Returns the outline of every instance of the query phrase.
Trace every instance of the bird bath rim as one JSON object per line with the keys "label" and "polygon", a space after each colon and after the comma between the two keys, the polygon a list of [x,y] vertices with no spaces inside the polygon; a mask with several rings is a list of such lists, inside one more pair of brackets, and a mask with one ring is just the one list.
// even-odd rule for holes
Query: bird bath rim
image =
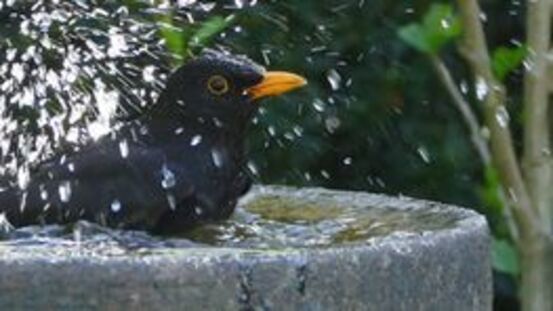
{"label": "bird bath rim", "polygon": [[278,250],[213,247],[199,247],[192,245],[130,251],[108,244],[108,253],[98,252],[97,244],[87,248],[86,240],[79,246],[74,242],[62,244],[56,247],[6,245],[9,241],[0,244],[0,289],[6,295],[0,295],[0,309],[57,309],[118,310],[126,309],[157,310],[161,304],[169,310],[202,310],[408,310],[416,309],[433,310],[492,310],[490,238],[484,217],[475,212],[437,203],[406,198],[393,198],[381,195],[320,189],[297,189],[286,187],[262,187],[253,189],[253,194],[260,191],[265,194],[286,193],[289,197],[304,198],[326,196],[348,204],[378,202],[399,210],[416,210],[430,205],[439,213],[450,213],[459,217],[452,228],[431,231],[427,234],[395,234],[373,238],[371,243],[349,244],[326,248],[287,248]]}
{"label": "bird bath rim", "polygon": [[152,247],[139,247],[131,249],[115,241],[111,243],[88,241],[72,241],[65,239],[58,240],[54,243],[20,245],[17,240],[0,241],[0,260],[5,261],[43,258],[49,260],[65,260],[93,258],[98,257],[104,260],[115,260],[134,259],[153,260],[157,257],[185,258],[190,261],[205,261],[206,256],[212,259],[222,259],[230,257],[252,256],[266,259],[284,256],[300,257],[307,253],[318,254],[338,252],[347,248],[349,252],[365,251],[369,248],[388,246],[409,248],[411,244],[423,243],[427,240],[439,241],[443,237],[449,237],[459,235],[470,235],[487,229],[487,224],[484,218],[476,212],[440,203],[404,197],[391,197],[384,195],[359,192],[332,190],[320,188],[296,188],[284,186],[255,186],[250,193],[241,200],[238,217],[245,212],[243,207],[265,198],[277,197],[304,202],[316,202],[322,206],[330,202],[336,206],[352,209],[361,209],[368,206],[376,211],[386,210],[408,214],[423,210],[438,215],[448,215],[451,219],[447,226],[422,230],[394,230],[362,239],[335,243],[327,245],[290,245],[262,247],[258,245],[231,244],[207,245],[180,239],[161,240],[164,244],[156,244]]}

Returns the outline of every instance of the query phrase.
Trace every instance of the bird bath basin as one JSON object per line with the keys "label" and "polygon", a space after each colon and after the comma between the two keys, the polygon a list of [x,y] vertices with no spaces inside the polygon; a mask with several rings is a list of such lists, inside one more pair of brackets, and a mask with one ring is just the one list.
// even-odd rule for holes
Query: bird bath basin
{"label": "bird bath basin", "polygon": [[229,221],[197,228],[180,238],[162,239],[139,232],[124,232],[99,228],[89,224],[79,224],[76,231],[57,226],[23,228],[10,233],[10,237],[0,243],[0,309],[159,310],[401,310],[491,310],[491,274],[487,225],[483,217],[471,211],[431,202],[363,193],[279,187],[257,187],[242,200],[241,206]]}

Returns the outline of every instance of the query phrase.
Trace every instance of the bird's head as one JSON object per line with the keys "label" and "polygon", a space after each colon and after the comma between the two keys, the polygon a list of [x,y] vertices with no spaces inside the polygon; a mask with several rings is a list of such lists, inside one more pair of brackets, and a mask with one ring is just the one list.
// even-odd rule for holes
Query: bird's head
{"label": "bird's head", "polygon": [[211,50],[207,50],[175,71],[170,77],[165,90],[160,99],[161,103],[173,112],[177,111],[188,119],[214,120],[220,124],[236,125],[246,123],[258,107],[257,102],[265,97],[279,95],[300,87],[306,84],[306,80],[298,75],[286,72],[267,71],[262,67],[245,57]]}

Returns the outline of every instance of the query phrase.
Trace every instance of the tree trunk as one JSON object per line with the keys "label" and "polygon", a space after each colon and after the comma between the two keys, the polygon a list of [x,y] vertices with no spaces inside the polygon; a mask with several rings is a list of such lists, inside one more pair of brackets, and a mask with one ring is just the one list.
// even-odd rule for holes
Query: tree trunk
{"label": "tree trunk", "polygon": [[527,311],[549,311],[553,310],[553,244],[550,237],[543,235],[539,235],[532,238],[527,241],[520,241],[522,245],[520,250],[521,272],[521,278],[520,289],[522,310]]}

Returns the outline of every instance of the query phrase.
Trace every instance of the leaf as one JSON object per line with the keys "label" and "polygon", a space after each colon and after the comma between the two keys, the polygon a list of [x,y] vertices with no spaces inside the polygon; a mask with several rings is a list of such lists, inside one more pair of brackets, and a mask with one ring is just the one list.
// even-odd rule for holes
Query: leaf
{"label": "leaf", "polygon": [[502,217],[503,215],[503,207],[501,199],[499,195],[501,187],[501,182],[499,178],[498,174],[495,168],[488,164],[484,169],[483,199],[486,204],[488,211],[495,216]]}
{"label": "leaf", "polygon": [[161,15],[158,21],[160,28],[160,33],[169,51],[174,54],[180,56],[176,61],[177,65],[186,59],[189,54],[188,51],[196,47],[202,47],[208,44],[214,36],[218,34],[231,24],[234,20],[234,15],[231,15],[225,18],[220,16],[214,16],[203,23],[195,27],[191,27],[190,25],[180,26],[175,21],[172,14]]}
{"label": "leaf", "polygon": [[485,214],[491,229],[495,238],[499,239],[503,238],[507,240],[510,236],[509,229],[504,217],[504,203],[501,196],[502,188],[500,179],[497,171],[492,165],[486,165],[484,168],[484,182],[482,186],[478,191],[483,204],[482,205],[483,209],[481,211]]}
{"label": "leaf", "polygon": [[430,53],[432,52],[428,44],[424,31],[420,25],[414,23],[409,25],[408,25],[399,29],[398,34],[401,39],[416,49],[421,52]]}
{"label": "leaf", "polygon": [[215,16],[211,18],[205,22],[201,24],[200,28],[194,33],[189,42],[190,46],[204,46],[209,43],[214,36],[218,34],[229,26],[234,20],[234,15],[231,15],[226,18],[219,16]]}
{"label": "leaf", "polygon": [[447,43],[461,34],[462,28],[460,20],[454,13],[452,7],[446,4],[433,4],[423,18],[422,23],[412,23],[399,29],[398,34],[401,39],[416,49],[425,53],[436,54]]}
{"label": "leaf", "polygon": [[165,15],[159,20],[160,26],[160,32],[162,37],[165,41],[166,46],[170,52],[177,55],[182,56],[184,55],[187,48],[187,43],[183,34],[182,30],[177,27],[173,25],[172,19],[172,15]]}
{"label": "leaf", "polygon": [[492,239],[492,264],[495,269],[501,272],[507,273],[516,276],[520,273],[517,253],[514,248],[512,244],[506,240]]}
{"label": "leaf", "polygon": [[424,18],[423,23],[429,45],[434,53],[438,52],[446,43],[460,35],[462,29],[460,19],[454,14],[451,6],[444,4],[433,4]]}
{"label": "leaf", "polygon": [[503,81],[509,74],[520,66],[526,57],[528,53],[528,48],[524,45],[513,47],[500,47],[494,50],[492,60],[492,67],[494,74],[498,80]]}

